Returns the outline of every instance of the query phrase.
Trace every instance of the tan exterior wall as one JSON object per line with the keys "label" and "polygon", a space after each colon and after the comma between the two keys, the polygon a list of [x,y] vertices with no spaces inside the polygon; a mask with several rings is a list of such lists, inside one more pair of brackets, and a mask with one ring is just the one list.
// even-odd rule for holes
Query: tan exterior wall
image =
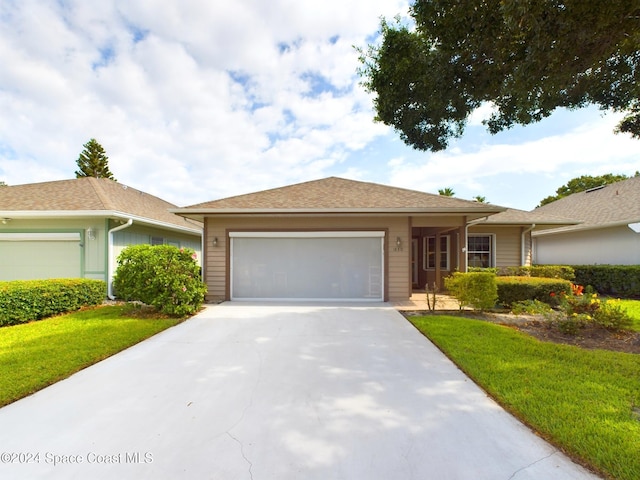
{"label": "tan exterior wall", "polygon": [[[522,227],[497,227],[480,225],[471,227],[467,230],[469,235],[484,235],[482,234],[494,235],[495,241],[494,247],[495,251],[495,267],[519,266],[523,264],[522,253]],[[525,264],[530,264],[530,242],[525,242]]]}
{"label": "tan exterior wall", "polygon": [[[410,259],[411,251],[411,238],[409,221],[407,217],[312,216],[281,216],[269,217],[247,216],[239,217],[206,217],[205,222],[204,253],[205,263],[205,281],[208,287],[207,301],[212,302],[229,300],[229,232],[236,231],[336,230],[373,230],[386,231],[385,254],[385,301],[403,300],[410,297],[411,291]],[[400,247],[395,243],[399,237]],[[216,246],[213,240],[217,239]]]}

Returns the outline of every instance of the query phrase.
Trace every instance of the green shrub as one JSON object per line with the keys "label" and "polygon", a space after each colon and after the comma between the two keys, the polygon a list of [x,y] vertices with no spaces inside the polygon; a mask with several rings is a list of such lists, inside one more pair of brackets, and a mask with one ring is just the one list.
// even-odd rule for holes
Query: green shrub
{"label": "green shrub", "polygon": [[575,272],[572,266],[556,265],[535,265],[533,266],[515,266],[501,267],[496,269],[499,276],[521,276],[543,278],[554,278],[572,281],[575,279]]}
{"label": "green shrub", "polygon": [[511,304],[511,310],[514,315],[518,315],[527,314],[531,315],[542,314],[549,314],[552,310],[551,306],[547,303],[537,300],[527,300],[515,302]]}
{"label": "green shrub", "polygon": [[452,276],[445,278],[445,286],[451,295],[457,299],[461,308],[469,306],[475,309],[483,310],[495,307],[498,296],[497,294],[496,279],[495,274],[488,272],[474,272],[464,273],[456,272]]}
{"label": "green shrub", "polygon": [[576,276],[575,283],[583,285],[590,285],[594,288],[601,294],[624,297],[628,298],[635,297],[640,297],[640,265],[584,265],[582,266],[574,266]]}
{"label": "green shrub", "polygon": [[148,245],[136,245],[125,248],[118,257],[118,266],[113,284],[116,295],[125,300],[136,300],[155,307],[160,311],[168,315],[179,316],[194,314],[202,305],[206,291],[206,285],[201,281],[199,268],[195,260],[195,252],[190,249],[179,249],[173,246],[165,245],[152,246]]}
{"label": "green shrub", "polygon": [[519,276],[504,277],[496,277],[498,297],[498,303],[508,308],[514,303],[529,300],[539,300],[553,306],[559,305],[559,296],[564,292],[565,296],[571,294],[571,281],[560,279]]}
{"label": "green shrub", "polygon": [[610,300],[600,303],[600,307],[594,312],[593,320],[597,325],[610,330],[617,331],[631,328],[633,324],[633,320],[623,307],[615,301]]}
{"label": "green shrub", "polygon": [[0,326],[17,324],[41,319],[46,317],[76,310],[84,306],[98,305],[106,299],[106,285],[104,281],[88,279],[48,279],[42,280],[0,282]]}

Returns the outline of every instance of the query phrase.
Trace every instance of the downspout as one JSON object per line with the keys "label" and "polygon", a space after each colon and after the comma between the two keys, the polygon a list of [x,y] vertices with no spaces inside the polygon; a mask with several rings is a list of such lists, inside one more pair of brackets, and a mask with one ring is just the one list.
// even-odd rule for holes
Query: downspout
{"label": "downspout", "polygon": [[[462,249],[462,251],[465,255],[467,254],[468,236],[468,230],[469,226],[472,226],[479,223],[486,221],[489,217],[487,216],[481,218],[470,221],[465,224],[465,239],[464,237],[465,244]],[[465,260],[465,271],[464,273],[468,272],[468,258],[466,262]]]}
{"label": "downspout", "polygon": [[108,298],[114,301],[115,297],[113,294],[112,288],[113,266],[113,234],[118,231],[125,229],[129,227],[133,224],[133,219],[130,217],[126,223],[113,228],[108,231],[108,239],[107,280]]}
{"label": "downspout", "polygon": [[[525,266],[525,235],[533,230],[536,226],[536,224],[532,224],[530,227],[524,230],[523,231],[521,235],[521,266]],[[533,244],[531,241],[531,248],[533,251]],[[533,260],[533,255],[532,257],[532,262]]]}

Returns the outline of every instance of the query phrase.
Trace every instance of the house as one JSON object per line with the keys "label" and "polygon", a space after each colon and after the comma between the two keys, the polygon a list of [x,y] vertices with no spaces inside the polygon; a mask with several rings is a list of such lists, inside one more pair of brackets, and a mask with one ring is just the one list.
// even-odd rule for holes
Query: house
{"label": "house", "polygon": [[[536,227],[526,212],[512,211],[499,206],[377,184],[332,177],[203,203],[171,211],[188,218],[204,222],[204,277],[208,287],[207,301],[264,299],[359,299],[401,301],[409,298],[413,289],[435,282],[441,286],[445,277],[455,270],[466,271],[468,264],[482,266],[525,264],[530,262],[530,231]],[[499,224],[491,221],[496,214],[504,216]],[[537,217],[543,225],[543,214]]]}
{"label": "house", "polygon": [[195,249],[201,258],[202,225],[195,221],[178,216],[168,211],[176,206],[157,197],[108,179],[88,177],[68,180],[0,187],[0,280],[60,278],[89,278],[105,280],[111,279],[117,265],[117,256],[124,247],[134,244],[167,244]]}
{"label": "house", "polygon": [[626,180],[576,193],[535,209],[532,213],[549,214],[572,218],[579,220],[579,224],[534,233],[534,262],[538,264],[557,264],[580,265],[602,264],[621,265],[633,265],[640,264],[640,175]]}

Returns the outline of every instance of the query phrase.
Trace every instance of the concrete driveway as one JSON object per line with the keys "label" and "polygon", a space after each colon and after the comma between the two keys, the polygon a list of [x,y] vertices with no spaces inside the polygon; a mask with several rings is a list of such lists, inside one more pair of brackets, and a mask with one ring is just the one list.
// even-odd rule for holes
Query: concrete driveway
{"label": "concrete driveway", "polygon": [[0,478],[182,479],[259,480],[273,479],[364,480],[389,479],[471,479],[475,480],[572,479],[596,478],[539,438],[494,403],[395,310],[386,304],[328,305],[284,305],[228,303],[210,307],[192,319],[27,398],[0,409]]}

